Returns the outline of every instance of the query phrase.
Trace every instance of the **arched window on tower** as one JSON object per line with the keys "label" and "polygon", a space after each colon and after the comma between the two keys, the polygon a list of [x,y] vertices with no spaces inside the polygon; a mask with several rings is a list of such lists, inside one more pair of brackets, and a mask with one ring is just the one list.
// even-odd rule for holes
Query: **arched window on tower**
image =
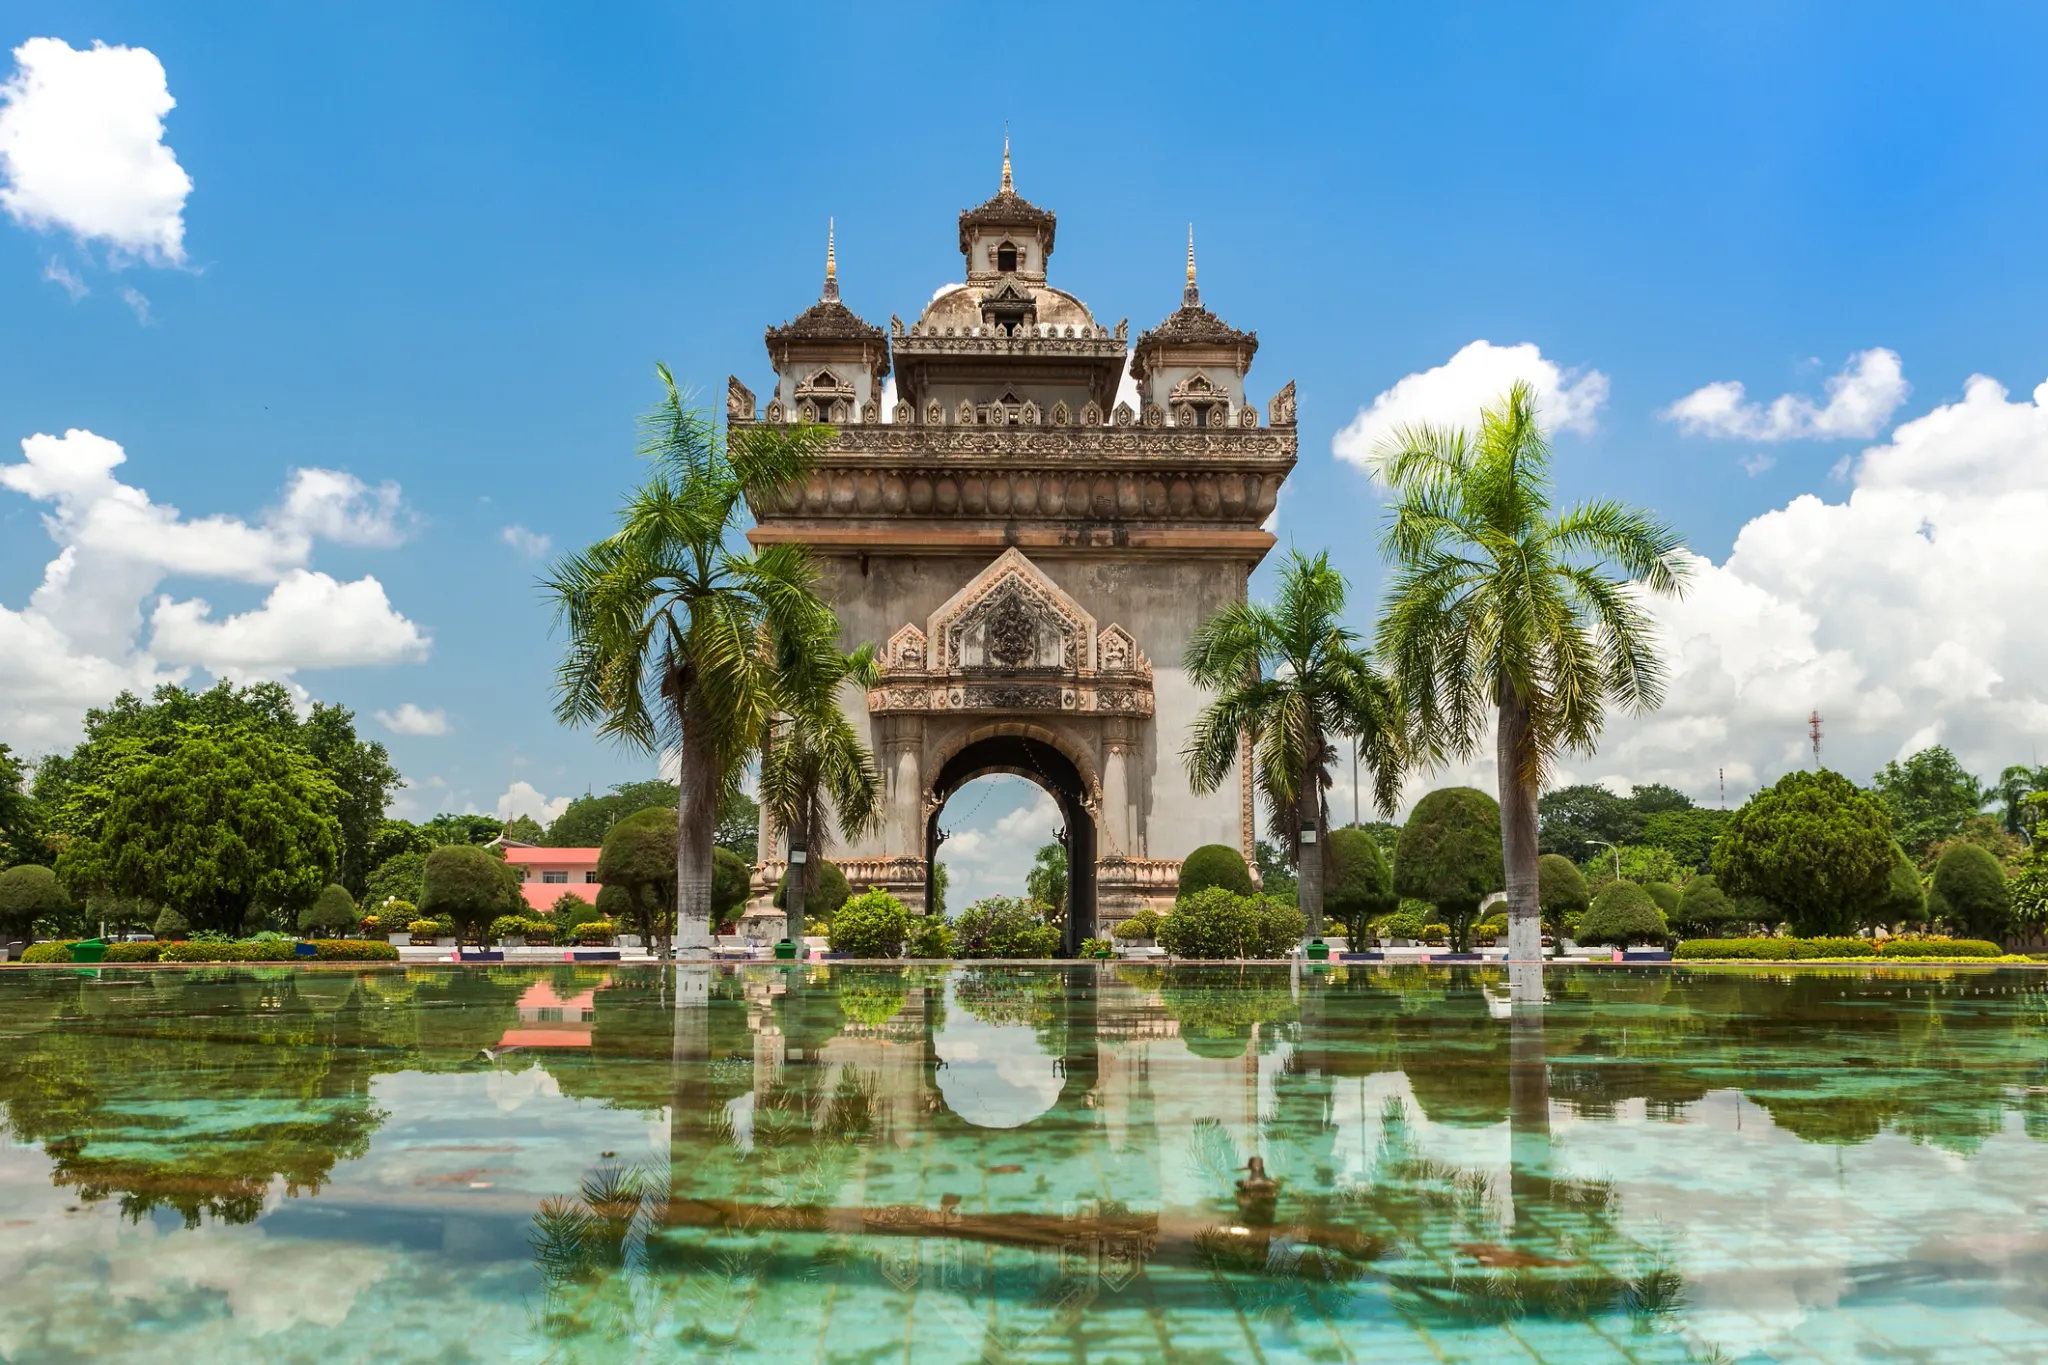
{"label": "arched window on tower", "polygon": [[1019,253],[1014,244],[1006,241],[999,245],[996,252],[996,267],[998,272],[1007,273],[1015,272],[1019,267]]}

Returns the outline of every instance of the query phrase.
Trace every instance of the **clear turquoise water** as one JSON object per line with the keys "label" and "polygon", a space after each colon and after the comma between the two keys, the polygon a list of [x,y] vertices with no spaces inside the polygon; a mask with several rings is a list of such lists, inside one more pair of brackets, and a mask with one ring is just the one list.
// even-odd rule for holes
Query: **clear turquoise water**
{"label": "clear turquoise water", "polygon": [[[7,1361],[621,1361],[2041,1361],[2048,1351],[2048,976],[2000,970],[1553,971],[1523,980],[1482,969],[763,968],[717,969],[17,971],[0,974],[0,1359]],[[1239,1188],[1256,1156],[1277,1185]]]}

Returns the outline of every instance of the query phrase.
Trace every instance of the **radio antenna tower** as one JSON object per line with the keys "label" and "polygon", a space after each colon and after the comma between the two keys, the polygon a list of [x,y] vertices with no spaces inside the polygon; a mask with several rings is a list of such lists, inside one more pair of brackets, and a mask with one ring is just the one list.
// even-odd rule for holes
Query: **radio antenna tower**
{"label": "radio antenna tower", "polygon": [[1816,771],[1821,768],[1821,742],[1823,738],[1822,717],[1816,708],[1809,715],[1809,734]]}
{"label": "radio antenna tower", "polygon": [[1725,766],[1717,768],[1717,774],[1719,782],[1720,804],[1721,809],[1726,810],[1725,770]]}

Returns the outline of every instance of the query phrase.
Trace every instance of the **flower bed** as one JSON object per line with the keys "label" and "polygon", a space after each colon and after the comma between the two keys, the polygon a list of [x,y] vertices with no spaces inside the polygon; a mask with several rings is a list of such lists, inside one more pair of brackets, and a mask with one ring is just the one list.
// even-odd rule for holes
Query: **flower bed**
{"label": "flower bed", "polygon": [[[302,961],[292,940],[260,942],[197,941],[126,943],[109,943],[102,963],[109,965],[160,962],[173,964]],[[353,962],[398,961],[398,950],[387,943],[362,940],[315,940],[315,960]],[[75,940],[36,944],[24,951],[20,960],[27,964],[70,964]]]}

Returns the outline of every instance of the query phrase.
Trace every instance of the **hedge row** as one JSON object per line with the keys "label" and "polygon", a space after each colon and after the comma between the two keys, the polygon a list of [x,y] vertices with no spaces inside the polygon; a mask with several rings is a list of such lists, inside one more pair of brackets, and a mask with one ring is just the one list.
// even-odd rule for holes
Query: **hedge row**
{"label": "hedge row", "polygon": [[[291,942],[178,942],[111,943],[107,947],[103,961],[109,964],[157,962],[178,963],[301,962]],[[350,962],[397,961],[400,953],[390,944],[366,940],[314,940],[317,960]],[[32,964],[66,964],[71,963],[74,940],[35,944],[24,951],[20,961]]]}
{"label": "hedge row", "polygon": [[1998,945],[1980,940],[1892,939],[1881,942],[1855,937],[1800,938],[1788,937],[1761,937],[1734,939],[1689,939],[1680,943],[1674,953],[1675,960],[1739,960],[1784,961],[1857,958],[1938,959],[1999,957],[2003,951]]}

